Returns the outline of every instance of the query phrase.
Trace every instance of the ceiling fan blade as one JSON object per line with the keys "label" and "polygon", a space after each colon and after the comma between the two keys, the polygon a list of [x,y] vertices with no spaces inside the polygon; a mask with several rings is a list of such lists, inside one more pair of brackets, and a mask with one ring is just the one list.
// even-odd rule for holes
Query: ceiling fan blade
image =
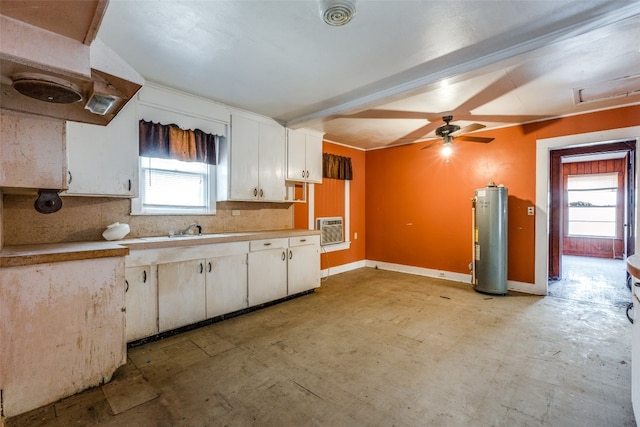
{"label": "ceiling fan blade", "polygon": [[418,119],[427,120],[427,117],[430,113],[411,111],[395,110],[377,109],[371,109],[352,114],[340,115],[333,116],[332,118],[345,118],[368,119]]}
{"label": "ceiling fan blade", "polygon": [[482,137],[478,137],[467,135],[462,135],[464,136],[459,136],[454,139],[458,140],[467,141],[483,143],[488,143],[494,140],[494,138]]}
{"label": "ceiling fan blade", "polygon": [[428,144],[421,148],[420,149],[420,150],[424,150],[429,148],[442,142],[442,140],[437,140]]}
{"label": "ceiling fan blade", "polygon": [[441,123],[435,122],[431,122],[403,136],[387,145],[394,145],[400,143],[407,143],[416,141],[424,137],[432,131],[436,129]]}
{"label": "ceiling fan blade", "polygon": [[456,136],[475,131],[486,127],[485,125],[478,123],[473,123],[471,124],[451,133],[451,136]]}

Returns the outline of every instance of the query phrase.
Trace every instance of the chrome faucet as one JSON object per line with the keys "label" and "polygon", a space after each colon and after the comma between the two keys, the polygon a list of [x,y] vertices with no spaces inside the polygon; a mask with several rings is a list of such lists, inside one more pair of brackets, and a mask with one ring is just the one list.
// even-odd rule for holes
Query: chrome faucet
{"label": "chrome faucet", "polygon": [[189,230],[193,227],[197,228],[198,230],[198,235],[202,235],[202,227],[196,223],[193,223],[183,230],[179,231],[179,235],[183,235],[187,234]]}

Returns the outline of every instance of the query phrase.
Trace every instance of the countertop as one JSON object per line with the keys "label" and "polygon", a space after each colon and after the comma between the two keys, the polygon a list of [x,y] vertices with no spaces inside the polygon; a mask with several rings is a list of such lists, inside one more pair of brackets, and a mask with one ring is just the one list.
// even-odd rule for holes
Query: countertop
{"label": "countertop", "polygon": [[125,246],[112,242],[105,241],[103,242],[82,242],[27,245],[5,246],[0,253],[0,268],[23,266],[38,264],[101,258],[114,257],[122,257],[128,255],[129,249]]}
{"label": "countertop", "polygon": [[148,237],[124,240],[118,242],[132,250],[151,249],[184,246],[190,246],[196,244],[204,244],[246,241],[261,239],[285,238],[301,236],[320,235],[320,230],[292,229],[294,230],[282,230],[228,233],[206,234],[199,236],[195,235],[191,236],[178,236],[170,237],[166,236],[154,237]]}
{"label": "countertop", "polygon": [[634,277],[638,279],[640,279],[640,254],[636,254],[629,256],[627,259],[627,271]]}
{"label": "countertop", "polygon": [[47,244],[6,246],[0,252],[0,268],[12,267],[57,262],[124,256],[128,255],[130,250],[136,250],[188,246],[202,244],[222,243],[262,239],[285,238],[309,235],[319,235],[320,231],[315,230],[295,229],[293,230],[282,230],[247,232],[206,234],[200,236],[170,237],[166,236],[146,237],[114,241],[78,242]]}

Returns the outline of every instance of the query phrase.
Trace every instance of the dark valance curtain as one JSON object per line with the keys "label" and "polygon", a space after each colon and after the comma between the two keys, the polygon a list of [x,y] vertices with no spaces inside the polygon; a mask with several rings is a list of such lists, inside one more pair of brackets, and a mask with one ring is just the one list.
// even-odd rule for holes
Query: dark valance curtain
{"label": "dark valance curtain", "polygon": [[166,125],[140,120],[139,123],[139,155],[146,157],[173,159],[184,161],[206,163],[212,165],[216,165],[216,143],[218,136],[204,132],[198,129],[192,130],[183,130],[174,124]]}
{"label": "dark valance curtain", "polygon": [[353,176],[351,158],[325,153],[323,153],[323,177],[344,180],[352,180]]}

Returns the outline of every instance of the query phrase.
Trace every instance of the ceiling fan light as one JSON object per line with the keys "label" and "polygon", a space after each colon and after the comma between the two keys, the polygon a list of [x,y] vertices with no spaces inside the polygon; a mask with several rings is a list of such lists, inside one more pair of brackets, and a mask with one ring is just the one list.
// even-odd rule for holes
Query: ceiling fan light
{"label": "ceiling fan light", "polygon": [[442,148],[441,153],[443,156],[444,157],[448,159],[452,153],[453,150],[452,149],[451,143],[445,143],[443,147]]}
{"label": "ceiling fan light", "polygon": [[320,13],[324,22],[332,26],[341,26],[346,24],[352,20],[356,13],[356,5],[355,7],[356,0],[320,0]]}

